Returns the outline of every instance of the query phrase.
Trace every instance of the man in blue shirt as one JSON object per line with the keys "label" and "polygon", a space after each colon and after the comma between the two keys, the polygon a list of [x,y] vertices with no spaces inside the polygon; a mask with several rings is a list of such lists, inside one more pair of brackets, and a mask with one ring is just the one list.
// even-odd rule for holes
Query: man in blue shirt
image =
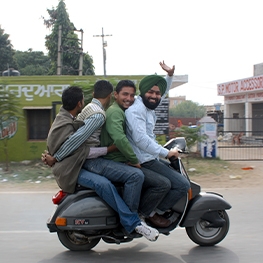
{"label": "man in blue shirt", "polygon": [[[125,112],[126,118],[126,134],[139,161],[142,167],[152,170],[160,176],[168,179],[171,184],[171,189],[158,207],[160,215],[172,208],[175,203],[182,197],[187,194],[187,192],[190,187],[189,181],[177,172],[169,167],[169,163],[158,157],[169,158],[173,156],[178,157],[178,153],[176,150],[170,151],[158,144],[155,139],[154,129],[157,117],[154,111],[161,102],[167,95],[172,82],[172,76],[168,76],[167,81],[162,76],[156,75],[149,75],[142,79],[139,84],[140,95],[135,100],[134,104],[129,107]],[[152,180],[156,179],[153,176]]]}

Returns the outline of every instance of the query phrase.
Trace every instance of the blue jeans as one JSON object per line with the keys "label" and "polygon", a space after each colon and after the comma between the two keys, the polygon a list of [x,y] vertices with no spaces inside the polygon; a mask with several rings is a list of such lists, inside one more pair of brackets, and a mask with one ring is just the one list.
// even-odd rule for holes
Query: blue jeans
{"label": "blue jeans", "polygon": [[107,178],[97,174],[88,171],[82,168],[78,177],[78,184],[85,187],[93,189],[102,199],[106,202],[118,213],[120,218],[120,222],[127,232],[130,233],[134,230],[136,226],[140,224],[140,220],[137,213],[131,212],[123,200],[120,196],[116,188]]}
{"label": "blue jeans", "polygon": [[140,165],[143,167],[151,170],[156,173],[152,176],[154,177],[158,176],[164,177],[169,180],[171,184],[171,188],[170,190],[159,204],[157,207],[157,209],[163,212],[164,212],[172,208],[180,198],[187,194],[189,187],[190,189],[190,184],[188,180],[179,173],[173,169],[169,167],[169,163],[163,160],[158,160],[156,159],[142,164]]}
{"label": "blue jeans", "polygon": [[112,182],[123,183],[123,199],[131,211],[137,213],[139,205],[142,186],[144,180],[144,176],[143,172],[139,169],[128,165],[123,163],[113,161],[102,158],[97,158],[93,159],[87,159],[84,164],[82,168],[94,173],[102,175],[108,179]]}

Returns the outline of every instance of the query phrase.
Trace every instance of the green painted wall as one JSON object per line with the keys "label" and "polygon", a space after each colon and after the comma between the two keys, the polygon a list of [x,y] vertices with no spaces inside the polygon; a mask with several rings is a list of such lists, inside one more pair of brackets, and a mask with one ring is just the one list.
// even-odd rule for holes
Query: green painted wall
{"label": "green painted wall", "polygon": [[[21,108],[26,107],[51,107],[53,101],[61,101],[61,96],[63,89],[70,85],[79,84],[84,88],[90,89],[97,80],[101,79],[107,79],[115,86],[120,79],[128,79],[133,80],[138,88],[138,82],[145,76],[109,76],[106,78],[103,76],[19,76],[17,77],[0,77],[0,86],[6,86],[9,90],[14,92],[20,101]],[[18,122],[18,128],[16,134],[8,142],[9,161],[14,161],[41,159],[41,154],[46,148],[46,141],[27,141],[27,121],[24,110],[24,118],[20,118]],[[0,162],[4,161],[5,157],[3,150],[3,141],[0,140]],[[57,112],[60,106],[56,106]],[[52,118],[49,123],[52,124]]]}

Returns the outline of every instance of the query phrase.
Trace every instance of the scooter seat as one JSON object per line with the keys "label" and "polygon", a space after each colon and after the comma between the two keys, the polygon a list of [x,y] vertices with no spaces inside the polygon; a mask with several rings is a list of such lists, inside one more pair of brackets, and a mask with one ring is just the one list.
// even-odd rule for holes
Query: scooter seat
{"label": "scooter seat", "polygon": [[[83,186],[79,184],[77,184],[75,190],[75,191],[88,190],[92,190],[94,189]],[[113,185],[118,189],[123,187],[123,183],[117,182],[112,182]]]}

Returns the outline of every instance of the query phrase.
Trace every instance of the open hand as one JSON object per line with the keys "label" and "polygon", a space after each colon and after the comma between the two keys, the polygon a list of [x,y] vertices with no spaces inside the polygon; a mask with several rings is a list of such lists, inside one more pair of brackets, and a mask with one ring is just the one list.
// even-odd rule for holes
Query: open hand
{"label": "open hand", "polygon": [[171,68],[164,63],[164,61],[159,63],[163,70],[166,71],[169,76],[173,76],[175,68],[174,64],[172,68]]}

